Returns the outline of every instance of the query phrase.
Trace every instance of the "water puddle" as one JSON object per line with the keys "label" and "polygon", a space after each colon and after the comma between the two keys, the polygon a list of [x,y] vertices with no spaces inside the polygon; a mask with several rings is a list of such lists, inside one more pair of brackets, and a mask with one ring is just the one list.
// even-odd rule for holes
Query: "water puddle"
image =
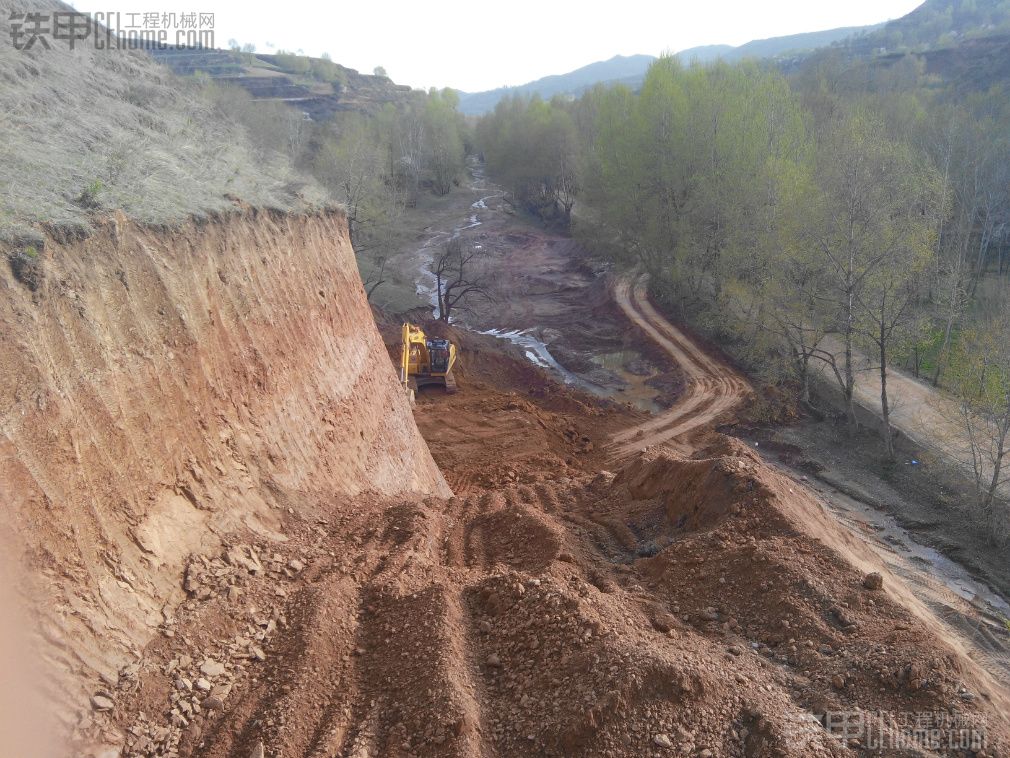
{"label": "water puddle", "polygon": [[551,353],[546,343],[540,340],[527,330],[512,330],[492,329],[478,333],[505,340],[523,349],[528,360],[540,367],[555,372],[562,380],[564,384],[577,387],[585,391],[598,395],[609,396],[608,390],[575,374],[560,364]]}
{"label": "water puddle", "polygon": [[654,371],[643,365],[648,370],[641,373],[632,372],[628,367],[640,363],[644,364],[643,356],[636,350],[627,349],[623,350],[589,355],[592,362],[616,376],[624,384],[619,390],[606,390],[606,396],[628,402],[642,410],[655,414],[661,412],[665,409],[658,401],[660,391],[649,385],[648,381],[654,376]]}
{"label": "water puddle", "polygon": [[884,549],[901,557],[941,583],[956,595],[980,609],[1010,619],[1010,602],[987,584],[973,576],[965,567],[933,548],[921,544],[890,515],[845,495],[832,488],[832,497],[827,500],[829,506],[843,522],[848,522],[851,528],[865,538],[868,534],[876,539]]}

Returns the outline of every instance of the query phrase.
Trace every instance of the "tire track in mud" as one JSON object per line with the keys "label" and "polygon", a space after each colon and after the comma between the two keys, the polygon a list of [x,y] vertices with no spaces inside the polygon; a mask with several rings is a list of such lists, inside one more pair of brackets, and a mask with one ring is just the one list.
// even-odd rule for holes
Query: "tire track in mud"
{"label": "tire track in mud", "polygon": [[690,433],[702,427],[711,426],[718,418],[738,405],[751,394],[751,389],[746,380],[730,367],[710,357],[699,346],[657,312],[647,298],[647,275],[641,274],[636,277],[623,279],[616,284],[614,291],[615,301],[627,317],[643,331],[681,367],[688,379],[688,389],[676,404],[656,417],[618,433],[612,438],[611,449],[616,458],[624,458],[645,447],[673,443],[685,446]]}

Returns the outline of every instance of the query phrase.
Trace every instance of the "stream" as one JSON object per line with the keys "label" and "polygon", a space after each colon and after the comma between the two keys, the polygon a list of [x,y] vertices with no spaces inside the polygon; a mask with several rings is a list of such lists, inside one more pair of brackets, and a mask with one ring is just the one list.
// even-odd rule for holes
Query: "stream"
{"label": "stream", "polygon": [[[450,317],[450,321],[456,326],[481,334],[506,341],[520,348],[531,363],[552,373],[563,383],[601,397],[614,398],[615,392],[588,380],[567,369],[554,357],[546,343],[535,335],[533,329],[522,330],[503,328],[493,328],[486,330],[478,330]],[[501,196],[502,192],[498,191],[481,197],[472,203],[470,207],[473,212],[465,222],[454,227],[449,231],[435,231],[415,253],[415,285],[417,297],[431,305],[433,318],[438,318],[438,288],[437,279],[431,269],[435,254],[433,249],[436,244],[458,238],[463,232],[483,225],[477,212],[490,210],[488,201]],[[472,181],[468,188],[476,192],[485,192],[489,190],[482,168],[477,165],[470,165]]]}

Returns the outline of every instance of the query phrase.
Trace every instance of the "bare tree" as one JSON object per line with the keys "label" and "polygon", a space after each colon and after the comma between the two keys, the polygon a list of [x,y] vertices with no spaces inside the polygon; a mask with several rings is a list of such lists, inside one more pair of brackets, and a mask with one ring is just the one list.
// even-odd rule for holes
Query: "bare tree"
{"label": "bare tree", "polygon": [[296,162],[301,159],[309,134],[310,122],[302,112],[294,109],[287,109],[283,115],[283,121],[286,139],[287,154]]}
{"label": "bare tree", "polygon": [[431,269],[436,279],[438,302],[438,319],[448,323],[454,311],[472,312],[475,301],[492,302],[491,278],[486,266],[487,254],[481,246],[465,242],[461,237],[454,237],[447,242],[442,253],[434,258]]}
{"label": "bare tree", "polygon": [[887,459],[893,461],[895,457],[894,438],[891,422],[892,402],[888,392],[888,375],[889,357],[896,343],[915,331],[916,315],[914,308],[920,289],[917,275],[930,263],[931,256],[919,254],[917,261],[915,255],[891,261],[870,278],[870,285],[859,292],[858,299],[861,312],[859,331],[876,352],[880,382],[881,417],[883,424],[881,431]]}
{"label": "bare tree", "polygon": [[386,282],[385,275],[385,271],[387,260],[386,256],[378,256],[375,261],[377,269],[370,271],[364,282],[367,298],[370,302],[373,295],[377,288]]}

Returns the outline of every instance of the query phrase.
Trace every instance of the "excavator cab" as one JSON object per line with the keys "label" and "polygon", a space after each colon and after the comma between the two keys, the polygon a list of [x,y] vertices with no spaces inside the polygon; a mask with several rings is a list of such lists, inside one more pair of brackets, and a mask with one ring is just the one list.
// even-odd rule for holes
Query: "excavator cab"
{"label": "excavator cab", "polygon": [[430,339],[426,341],[430,357],[431,369],[432,373],[441,374],[446,374],[449,370],[450,356],[450,344],[448,340],[442,339]]}
{"label": "excavator cab", "polygon": [[456,355],[456,347],[447,339],[427,338],[422,328],[405,322],[402,328],[402,345],[400,379],[405,389],[411,396],[421,387],[429,385],[443,386],[449,394],[455,393],[457,388],[452,371]]}

